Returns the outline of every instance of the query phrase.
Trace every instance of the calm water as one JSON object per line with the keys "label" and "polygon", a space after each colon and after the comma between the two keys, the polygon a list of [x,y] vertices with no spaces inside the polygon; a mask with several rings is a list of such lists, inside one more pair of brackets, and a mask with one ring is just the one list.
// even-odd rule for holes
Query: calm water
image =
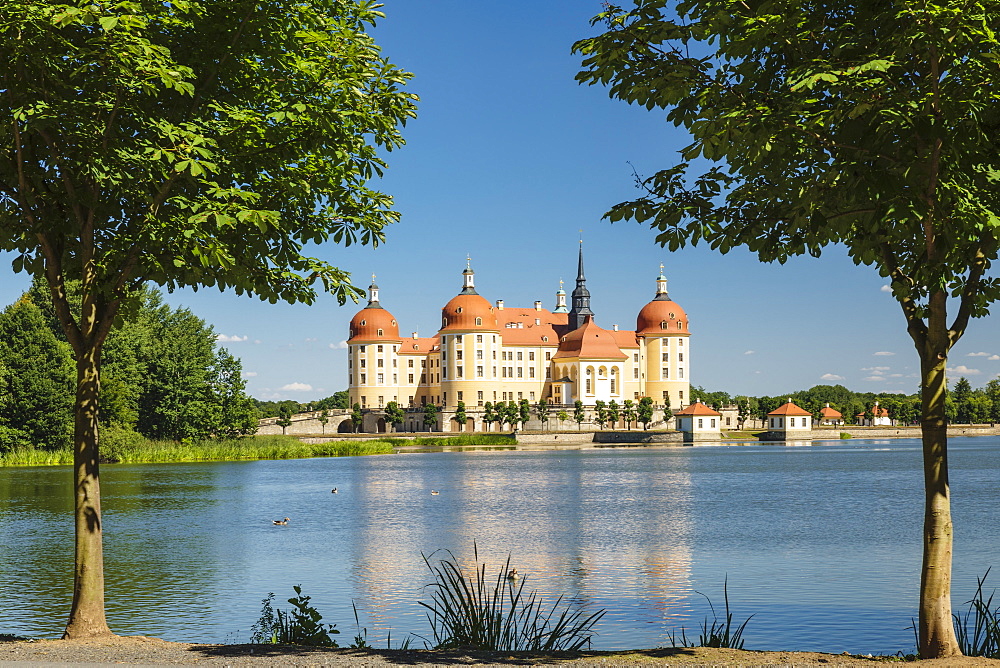
{"label": "calm water", "polygon": [[[719,607],[725,577],[737,621],[753,613],[746,635],[748,648],[865,652],[913,651],[911,619],[916,613],[920,558],[921,480],[918,441],[835,441],[812,447],[754,446],[635,448],[553,452],[475,452],[235,463],[105,466],[103,472],[108,615],[113,631],[183,641],[244,642],[268,591],[283,603],[299,583],[328,621],[337,623],[345,643],[356,633],[350,601],[355,600],[370,642],[383,647],[390,629],[394,644],[408,633],[429,635],[429,626],[416,602],[427,597],[428,573],[420,555],[444,548],[471,560],[474,542],[483,558],[498,568],[508,554],[531,588],[609,611],[598,627],[595,649],[667,645],[670,632],[683,626],[692,632],[709,611],[703,592]],[[72,527],[68,468],[0,469],[0,632],[52,637],[60,633],[68,611],[72,581]],[[976,577],[994,564],[1000,537],[1000,438],[953,439],[951,452],[953,509],[956,524],[954,589],[956,604],[972,596]],[[292,517],[288,526],[272,526],[271,519]]]}

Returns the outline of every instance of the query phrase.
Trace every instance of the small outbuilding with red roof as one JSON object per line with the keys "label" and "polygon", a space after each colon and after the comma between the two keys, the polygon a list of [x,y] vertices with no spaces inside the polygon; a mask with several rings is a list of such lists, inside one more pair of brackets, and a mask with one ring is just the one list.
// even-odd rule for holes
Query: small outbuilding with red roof
{"label": "small outbuilding with red roof", "polygon": [[697,401],[674,413],[677,424],[677,430],[684,432],[685,440],[719,440],[721,436],[721,414],[703,403]]}

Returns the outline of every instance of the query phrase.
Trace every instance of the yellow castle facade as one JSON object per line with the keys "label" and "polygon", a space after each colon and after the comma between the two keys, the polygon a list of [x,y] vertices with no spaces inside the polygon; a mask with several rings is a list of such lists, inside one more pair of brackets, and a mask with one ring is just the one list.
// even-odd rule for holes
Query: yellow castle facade
{"label": "yellow castle facade", "polygon": [[533,405],[543,399],[554,405],[573,405],[577,400],[590,407],[598,401],[637,402],[643,397],[651,397],[657,405],[678,408],[689,403],[691,354],[689,324],[685,311],[669,297],[662,268],[656,280],[655,296],[638,310],[635,330],[603,329],[596,324],[586,284],[581,245],[576,284],[568,306],[564,289],[557,290],[555,308],[547,311],[538,300],[529,308],[508,308],[501,299],[491,303],[477,292],[471,265],[465,266],[461,291],[441,309],[441,327],[433,337],[401,336],[398,321],[381,303],[378,285],[369,286],[369,303],[351,319],[348,341],[349,401],[366,409],[378,409],[395,400],[403,409],[433,403],[445,411],[454,411],[462,401],[470,413],[490,402],[527,400]]}

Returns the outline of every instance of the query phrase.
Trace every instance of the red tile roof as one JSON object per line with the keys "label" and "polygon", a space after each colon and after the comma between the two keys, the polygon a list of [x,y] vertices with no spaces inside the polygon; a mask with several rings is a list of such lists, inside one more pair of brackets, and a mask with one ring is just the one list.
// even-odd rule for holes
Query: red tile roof
{"label": "red tile roof", "polygon": [[790,400],[767,415],[784,416],[811,416],[810,412],[803,409],[792,402]]}
{"label": "red tile roof", "polygon": [[706,416],[721,417],[721,413],[714,410],[701,402],[696,402],[673,414],[676,416]]}

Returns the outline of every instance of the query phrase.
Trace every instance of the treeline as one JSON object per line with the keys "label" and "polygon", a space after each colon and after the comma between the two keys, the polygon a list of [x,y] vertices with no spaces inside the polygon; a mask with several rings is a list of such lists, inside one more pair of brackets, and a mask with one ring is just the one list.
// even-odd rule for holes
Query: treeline
{"label": "treeline", "polygon": [[[130,307],[134,311],[110,332],[103,349],[101,382],[100,423],[107,438],[142,437],[177,441],[246,435],[256,432],[258,415],[254,402],[245,393],[241,362],[218,344],[212,328],[186,308],[170,308],[157,290],[147,289],[139,293]],[[28,292],[0,313],[0,448],[33,447],[54,450],[71,446],[76,375],[73,353],[53,311],[46,284],[36,281]]]}
{"label": "treeline", "polygon": [[[914,424],[921,418],[921,402],[919,392],[910,395],[864,392],[854,392],[841,385],[818,385],[809,389],[773,396],[761,396],[731,395],[723,391],[710,392],[701,387],[692,387],[691,394],[692,400],[699,400],[707,405],[716,407],[736,405],[741,418],[763,419],[790,398],[795,404],[811,412],[817,420],[820,410],[828,404],[841,413],[846,424],[853,424],[873,417],[875,405],[897,424]],[[991,380],[983,388],[973,389],[966,378],[960,377],[948,392],[946,400],[946,416],[949,422],[960,424],[1000,423],[1000,379]]]}
{"label": "treeline", "polygon": [[253,400],[261,418],[272,417],[278,417],[283,414],[292,415],[306,412],[349,408],[349,397],[348,390],[337,392],[330,396],[319,400],[304,403],[292,400],[271,401]]}

